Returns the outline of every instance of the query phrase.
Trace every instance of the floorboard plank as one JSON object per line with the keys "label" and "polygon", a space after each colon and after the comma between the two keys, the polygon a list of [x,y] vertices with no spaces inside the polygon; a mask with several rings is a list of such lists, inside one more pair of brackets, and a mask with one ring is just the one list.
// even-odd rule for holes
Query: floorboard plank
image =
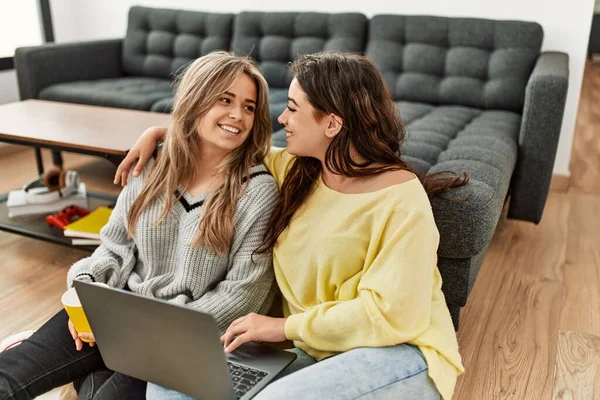
{"label": "floorboard plank", "polygon": [[565,291],[561,309],[560,329],[585,333],[600,336],[600,201],[598,196],[571,194],[569,198],[571,211],[569,221],[569,227],[566,265],[564,271]]}
{"label": "floorboard plank", "polygon": [[539,227],[525,222],[502,219],[498,227],[462,316],[461,328],[458,334],[460,350],[467,372],[459,378],[455,395],[456,399],[550,398],[553,379],[554,349],[556,345],[563,280],[562,270],[565,258],[567,226],[569,210],[567,194],[553,193],[548,202],[544,219]]}
{"label": "floorboard plank", "polygon": [[557,400],[574,400],[583,399],[588,400],[600,399],[600,337],[579,332],[567,331],[561,331],[559,335],[556,358],[556,378],[553,392],[552,399]]}

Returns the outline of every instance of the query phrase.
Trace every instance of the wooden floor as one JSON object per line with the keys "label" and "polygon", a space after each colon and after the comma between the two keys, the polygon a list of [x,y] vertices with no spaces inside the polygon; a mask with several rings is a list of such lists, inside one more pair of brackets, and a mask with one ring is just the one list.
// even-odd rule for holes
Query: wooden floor
{"label": "wooden floor", "polygon": [[[537,225],[502,218],[485,259],[467,305],[463,310],[458,338],[466,371],[459,379],[454,398],[459,400],[502,399],[600,399],[600,68],[587,65],[573,148],[570,188],[564,192],[552,192],[549,197],[541,224]],[[0,338],[17,331],[36,328],[60,308],[60,296],[66,287],[66,271],[72,263],[87,254],[80,251],[0,232],[0,311]],[[78,169],[83,179],[94,190],[118,192],[111,182],[114,169],[106,160],[71,155],[66,158],[66,167]],[[18,186],[35,174],[32,152],[28,151],[0,158],[0,170],[4,175],[0,182],[1,192]]]}
{"label": "wooden floor", "polygon": [[586,65],[572,154],[570,187],[564,192],[551,192],[540,225],[501,218],[500,222],[466,306],[462,311],[459,344],[466,371],[459,379],[455,399],[600,399],[600,68]]}

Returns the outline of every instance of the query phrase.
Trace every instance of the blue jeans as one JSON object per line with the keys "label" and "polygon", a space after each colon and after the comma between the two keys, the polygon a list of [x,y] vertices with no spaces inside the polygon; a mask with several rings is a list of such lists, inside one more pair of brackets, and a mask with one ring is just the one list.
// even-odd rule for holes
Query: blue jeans
{"label": "blue jeans", "polygon": [[[298,356],[294,362],[278,375],[277,379],[260,392],[253,400],[308,399],[359,399],[396,400],[401,399],[438,400],[442,398],[428,375],[427,364],[418,348],[407,344],[401,344],[396,346],[377,348],[360,348],[348,351],[318,362],[300,349],[293,350]],[[148,400],[182,400],[191,398],[177,392],[149,383],[146,394]]]}
{"label": "blue jeans", "polygon": [[13,399],[32,399],[54,388],[73,382],[80,399],[144,399],[147,383],[107,369],[98,350],[98,346],[91,347],[85,343],[82,351],[77,351],[67,325],[68,317],[65,311],[61,310],[30,337],[19,345],[0,354],[0,400]]}

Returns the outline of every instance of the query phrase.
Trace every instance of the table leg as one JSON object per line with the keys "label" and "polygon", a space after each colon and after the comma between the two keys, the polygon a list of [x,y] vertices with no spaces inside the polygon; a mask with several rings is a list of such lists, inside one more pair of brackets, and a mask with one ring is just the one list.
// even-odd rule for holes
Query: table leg
{"label": "table leg", "polygon": [[114,166],[118,167],[121,162],[124,158],[125,157],[120,155],[104,154],[104,158],[111,162]]}
{"label": "table leg", "polygon": [[37,169],[38,169],[38,173],[40,176],[44,173],[44,169],[43,164],[41,153],[41,148],[37,147],[35,147],[35,154]]}
{"label": "table leg", "polygon": [[60,151],[53,150],[52,153],[53,165],[62,168],[63,164],[63,161],[62,156]]}

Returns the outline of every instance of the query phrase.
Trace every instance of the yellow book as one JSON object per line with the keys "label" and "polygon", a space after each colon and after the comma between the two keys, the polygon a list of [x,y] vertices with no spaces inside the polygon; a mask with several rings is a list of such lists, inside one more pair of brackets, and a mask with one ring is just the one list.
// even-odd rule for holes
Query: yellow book
{"label": "yellow book", "polygon": [[108,222],[112,209],[108,207],[99,207],[85,216],[66,226],[64,230],[64,235],[68,237],[73,237],[93,239],[100,239],[100,229]]}

